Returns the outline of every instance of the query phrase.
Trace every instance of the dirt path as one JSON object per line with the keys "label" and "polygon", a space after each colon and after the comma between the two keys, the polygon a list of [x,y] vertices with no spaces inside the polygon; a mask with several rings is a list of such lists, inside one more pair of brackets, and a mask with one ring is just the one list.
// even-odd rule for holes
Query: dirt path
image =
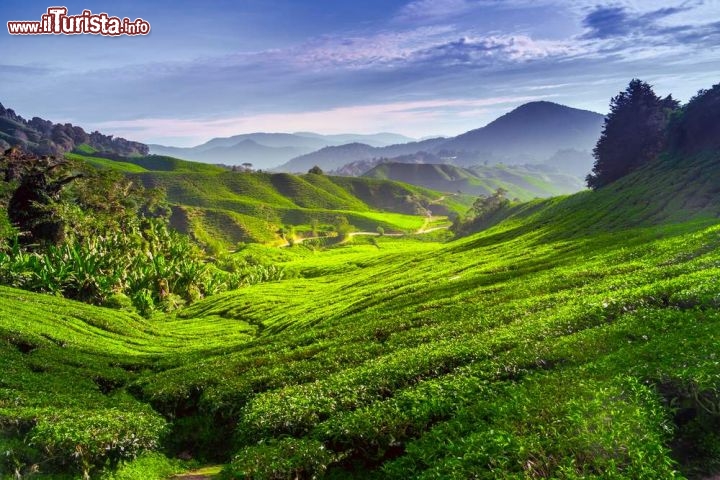
{"label": "dirt path", "polygon": [[169,479],[171,480],[213,480],[217,479],[222,469],[222,466],[214,465],[216,466],[209,466],[194,470],[184,473],[175,475]]}
{"label": "dirt path", "polygon": [[[445,229],[449,229],[450,225],[427,228],[429,223],[438,218],[434,216],[425,216],[423,226],[411,234],[423,234]],[[403,233],[385,233],[381,234],[377,232],[362,231],[348,233],[348,239],[357,236],[375,236],[398,237],[402,237],[408,235]],[[305,241],[324,238],[328,238],[323,236],[312,236],[314,237],[295,238],[292,245],[297,245],[301,244]],[[442,196],[437,199],[432,201],[431,203],[438,203],[444,201],[447,196]],[[280,246],[281,248],[290,247],[290,241],[285,244]]]}
{"label": "dirt path", "polygon": [[[398,233],[385,233],[381,234],[377,232],[363,231],[357,231],[355,232],[349,232],[347,236],[351,238],[355,236],[374,236],[397,237],[402,237],[410,234]],[[445,229],[449,229],[450,225],[427,228],[427,224],[431,221],[432,217],[427,217],[422,227],[411,234],[423,234]],[[325,238],[329,238],[324,236],[316,236],[312,237],[298,238],[294,240],[293,245],[302,244],[304,241]],[[281,248],[288,247],[291,245],[288,241],[285,245],[280,245]]]}

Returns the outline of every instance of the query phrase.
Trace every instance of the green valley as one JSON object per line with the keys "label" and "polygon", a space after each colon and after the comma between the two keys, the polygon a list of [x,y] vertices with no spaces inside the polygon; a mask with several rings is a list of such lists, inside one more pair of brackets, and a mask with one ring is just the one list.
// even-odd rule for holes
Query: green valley
{"label": "green valley", "polygon": [[[63,160],[6,151],[0,262],[0,479],[132,479],[209,478],[228,479],[708,479],[720,472],[720,200],[719,85],[698,94],[686,106],[655,95],[649,85],[635,79],[611,103],[588,182],[593,188],[575,194],[523,201],[504,199],[500,192],[474,199],[381,179],[237,171],[160,156],[100,154],[84,146]],[[468,216],[465,228],[448,230],[448,216]]]}
{"label": "green valley", "polygon": [[[276,263],[293,272],[293,278],[255,285],[207,298],[173,315],[144,319],[130,314],[2,287],[1,344],[4,368],[0,405],[5,470],[25,475],[33,468],[95,474],[143,451],[159,451],[170,458],[182,452],[203,461],[228,462],[223,473],[230,478],[348,477],[369,478],[476,478],[597,477],[611,471],[623,478],[671,478],[716,468],[718,383],[715,348],[720,332],[717,291],[720,204],[717,200],[718,155],[706,152],[684,160],[668,156],[606,189],[518,205],[494,228],[448,243],[390,237],[318,251],[301,246],[282,251],[259,246],[235,255],[270,255]],[[166,469],[180,468],[162,456],[154,459]],[[146,453],[133,462],[148,462]]]}
{"label": "green valley", "polygon": [[230,170],[222,167],[159,156],[110,158],[69,153],[66,158],[82,161],[101,169],[106,168],[121,172],[148,188],[159,188],[165,191],[173,209],[172,225],[179,230],[190,234],[201,243],[218,251],[234,247],[239,242],[283,243],[279,229],[293,230],[299,238],[325,233],[329,235],[337,229],[338,221],[345,221],[358,230],[375,231],[379,226],[388,232],[410,233],[422,228],[427,208],[435,215],[452,217],[464,212],[473,200],[469,195],[447,195],[428,189],[400,183],[366,178],[338,177],[313,174],[298,175]]}

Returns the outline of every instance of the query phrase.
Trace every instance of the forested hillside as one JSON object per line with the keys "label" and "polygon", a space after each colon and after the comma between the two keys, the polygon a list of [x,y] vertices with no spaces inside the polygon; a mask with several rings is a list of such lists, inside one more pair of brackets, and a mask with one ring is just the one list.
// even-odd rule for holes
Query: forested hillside
{"label": "forested hillside", "polygon": [[64,124],[55,124],[50,121],[37,117],[27,120],[17,114],[11,109],[7,109],[0,104],[0,152],[12,146],[19,146],[38,155],[61,155],[85,144],[89,145],[93,150],[126,156],[135,155],[146,155],[149,151],[146,145],[110,135],[104,135],[96,131],[88,134],[82,128],[68,123]]}

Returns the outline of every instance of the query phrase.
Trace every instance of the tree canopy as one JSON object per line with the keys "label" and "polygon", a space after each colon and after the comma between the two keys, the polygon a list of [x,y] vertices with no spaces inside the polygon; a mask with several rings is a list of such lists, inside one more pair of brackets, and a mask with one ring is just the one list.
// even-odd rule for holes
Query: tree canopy
{"label": "tree canopy", "polygon": [[588,186],[594,189],[604,186],[624,176],[657,156],[665,146],[666,129],[671,113],[679,108],[679,103],[670,96],[663,98],[657,96],[650,85],[638,79],[633,79],[626,89],[610,100],[610,112],[606,118],[601,136],[593,152],[595,162],[592,172],[586,179]]}
{"label": "tree canopy", "polygon": [[673,118],[669,126],[669,147],[674,150],[692,154],[705,150],[715,150],[720,148],[720,84],[716,84],[710,89],[700,90]]}

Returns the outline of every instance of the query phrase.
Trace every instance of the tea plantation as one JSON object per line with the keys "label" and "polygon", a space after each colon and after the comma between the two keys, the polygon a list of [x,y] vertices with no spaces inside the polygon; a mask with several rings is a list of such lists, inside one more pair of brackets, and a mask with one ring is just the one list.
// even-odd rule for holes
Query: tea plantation
{"label": "tea plantation", "polygon": [[223,464],[222,479],[359,478],[486,479],[561,478],[643,479],[704,478],[720,471],[720,206],[720,155],[706,152],[682,158],[665,156],[603,189],[514,205],[500,222],[485,231],[447,242],[421,235],[351,242],[334,248],[250,246],[234,255],[269,258],[288,273],[283,280],[255,284],[207,298],[174,313],[150,318],[4,287],[0,287],[0,470],[2,478],[162,478],[200,464]]}
{"label": "tea plantation", "polygon": [[81,149],[65,155],[71,160],[84,162],[97,168],[125,173],[132,181],[145,186],[164,190],[173,208],[172,225],[181,232],[190,234],[196,241],[215,253],[234,248],[238,242],[286,243],[278,233],[278,226],[290,227],[301,238],[335,230],[339,221],[345,221],[359,230],[374,231],[380,226],[389,233],[413,232],[421,228],[426,209],[439,216],[454,216],[465,212],[473,200],[472,196],[459,194],[447,195],[428,189],[403,183],[369,178],[339,177],[314,174],[299,175],[229,170],[219,166],[187,161],[158,155],[105,158],[98,153],[91,155]]}

